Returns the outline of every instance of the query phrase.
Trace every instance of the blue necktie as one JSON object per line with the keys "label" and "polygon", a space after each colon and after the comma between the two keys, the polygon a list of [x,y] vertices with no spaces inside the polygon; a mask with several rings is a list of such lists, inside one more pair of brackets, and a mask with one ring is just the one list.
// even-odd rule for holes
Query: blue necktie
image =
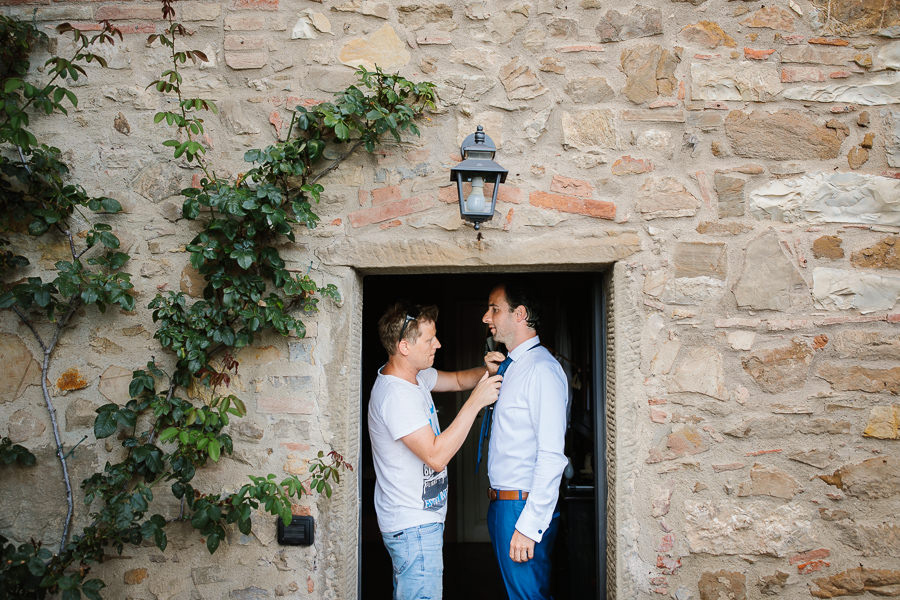
{"label": "blue necktie", "polygon": [[[483,448],[490,435],[494,405],[493,404],[485,408],[485,413],[482,421],[476,459],[476,474],[478,473],[482,457]],[[512,357],[508,356],[501,363],[498,368],[497,374],[502,376],[513,361]]]}

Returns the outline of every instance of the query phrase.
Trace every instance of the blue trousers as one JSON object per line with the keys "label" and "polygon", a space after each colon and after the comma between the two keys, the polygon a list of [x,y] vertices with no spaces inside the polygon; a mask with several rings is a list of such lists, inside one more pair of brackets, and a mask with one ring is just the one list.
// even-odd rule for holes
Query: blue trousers
{"label": "blue trousers", "polygon": [[488,530],[504,583],[510,600],[550,600],[551,553],[558,529],[559,513],[555,513],[540,543],[535,544],[534,558],[524,563],[514,562],[509,556],[510,543],[514,532],[516,522],[526,503],[526,500],[497,500],[490,503],[487,518]]}
{"label": "blue trousers", "polygon": [[442,600],[442,585],[443,563],[442,552],[444,523],[431,523],[394,532],[382,533],[382,537],[393,564],[393,600]]}

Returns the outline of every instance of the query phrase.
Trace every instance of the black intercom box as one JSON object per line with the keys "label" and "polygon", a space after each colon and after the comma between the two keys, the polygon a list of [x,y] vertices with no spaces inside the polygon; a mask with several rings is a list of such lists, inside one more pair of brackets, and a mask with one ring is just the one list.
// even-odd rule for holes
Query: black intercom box
{"label": "black intercom box", "polygon": [[280,545],[299,545],[308,546],[313,544],[314,540],[314,520],[312,516],[293,516],[290,524],[286,526],[281,518],[277,518],[277,540]]}

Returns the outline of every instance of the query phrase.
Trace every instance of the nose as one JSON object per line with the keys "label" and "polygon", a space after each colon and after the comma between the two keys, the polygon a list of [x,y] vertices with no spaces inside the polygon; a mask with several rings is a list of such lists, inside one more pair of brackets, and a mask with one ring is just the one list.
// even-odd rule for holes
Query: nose
{"label": "nose", "polygon": [[491,309],[487,309],[482,318],[482,322],[486,324],[490,324],[489,314]]}
{"label": "nose", "polygon": [[441,345],[437,337],[435,337],[434,340],[434,345],[435,349],[439,349],[441,346]]}

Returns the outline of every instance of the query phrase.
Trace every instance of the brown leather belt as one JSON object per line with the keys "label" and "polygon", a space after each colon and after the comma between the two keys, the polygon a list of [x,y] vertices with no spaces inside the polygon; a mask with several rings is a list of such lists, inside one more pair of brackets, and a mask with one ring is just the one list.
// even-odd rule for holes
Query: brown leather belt
{"label": "brown leather belt", "polygon": [[500,500],[526,500],[530,492],[517,490],[500,490],[489,488],[488,493],[489,498],[491,501]]}

